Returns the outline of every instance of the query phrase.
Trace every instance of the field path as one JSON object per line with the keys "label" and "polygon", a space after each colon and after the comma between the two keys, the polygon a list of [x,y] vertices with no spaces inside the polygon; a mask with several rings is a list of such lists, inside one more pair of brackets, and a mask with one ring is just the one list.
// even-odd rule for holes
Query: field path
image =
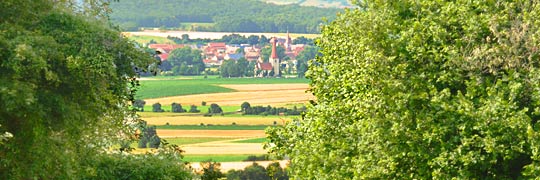
{"label": "field path", "polygon": [[153,103],[170,104],[174,102],[184,104],[199,104],[203,101],[210,103],[216,103],[220,105],[239,105],[244,102],[248,102],[252,105],[281,105],[303,103],[315,99],[313,95],[307,92],[309,85],[307,84],[246,84],[242,85],[220,85],[220,86],[236,90],[238,92],[202,94],[166,97],[160,98],[146,99],[146,104],[155,104]]}

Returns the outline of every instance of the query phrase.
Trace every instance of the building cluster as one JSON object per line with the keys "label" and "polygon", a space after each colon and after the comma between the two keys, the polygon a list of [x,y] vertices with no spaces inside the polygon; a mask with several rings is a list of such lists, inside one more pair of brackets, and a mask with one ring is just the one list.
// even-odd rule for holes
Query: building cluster
{"label": "building cluster", "polygon": [[[281,68],[287,68],[291,64],[296,65],[296,58],[302,50],[303,51],[306,45],[302,44],[292,44],[292,40],[288,32],[287,37],[283,38],[272,37],[269,42],[272,46],[272,51],[268,61],[263,60],[261,55],[263,47],[258,45],[240,44],[228,44],[221,42],[211,42],[204,46],[188,45],[153,44],[148,45],[149,48],[154,49],[158,52],[158,55],[162,61],[166,61],[169,55],[174,49],[181,48],[188,46],[195,49],[200,49],[202,52],[203,61],[206,67],[218,67],[222,65],[224,61],[237,60],[243,57],[250,62],[255,62],[255,72],[260,72],[254,76],[259,76],[261,77],[271,71],[279,72]],[[279,59],[277,51],[277,46],[282,46],[285,50],[285,58]],[[274,76],[279,75],[276,72]]]}

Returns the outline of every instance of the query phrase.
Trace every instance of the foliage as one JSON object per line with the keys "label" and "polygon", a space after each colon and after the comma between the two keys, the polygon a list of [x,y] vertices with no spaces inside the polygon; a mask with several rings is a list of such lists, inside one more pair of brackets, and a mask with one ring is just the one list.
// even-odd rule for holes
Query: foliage
{"label": "foliage", "polygon": [[312,91],[318,102],[311,106],[303,119],[290,123],[284,128],[276,128],[268,131],[274,152],[291,157],[291,173],[293,178],[310,179],[507,179],[536,178],[540,173],[538,147],[540,140],[538,130],[540,95],[540,69],[538,48],[540,31],[540,4],[536,1],[406,1],[357,1],[359,9],[347,11],[324,29],[319,45],[323,55],[311,63],[307,75],[312,81]]}
{"label": "foliage", "polygon": [[227,179],[232,180],[270,180],[270,177],[267,173],[266,169],[262,166],[254,162],[253,164],[247,167],[243,170],[231,170],[227,172]]}
{"label": "foliage", "polygon": [[181,156],[177,153],[167,152],[161,149],[162,153],[134,155],[118,153],[100,155],[87,162],[94,168],[88,169],[84,175],[77,177],[77,179],[93,180],[110,179],[131,179],[136,180],[159,179],[189,179],[193,176],[190,171],[181,162]]}
{"label": "foliage", "polygon": [[167,60],[171,64],[174,75],[198,75],[205,70],[205,66],[203,62],[202,59],[201,51],[196,49],[192,49],[189,47],[184,47],[182,48],[174,49],[170,54]]}
{"label": "foliage", "polygon": [[274,163],[270,163],[266,168],[267,173],[271,180],[288,180],[289,178],[287,173],[285,169],[281,168],[280,163],[278,162],[272,162]]}
{"label": "foliage", "polygon": [[190,108],[189,112],[192,113],[198,113],[201,111],[197,109],[197,106],[193,105],[191,105]]}
{"label": "foliage", "polygon": [[265,106],[255,106],[246,108],[242,108],[243,112],[243,114],[250,115],[262,115],[260,114],[269,115],[278,115],[282,114],[287,115],[299,115],[305,112],[306,107],[302,107],[299,109],[295,106],[291,109],[289,109],[285,107],[272,107],[268,105],[269,106],[263,107]]}
{"label": "foliage", "polygon": [[156,130],[156,126],[148,126],[147,127],[146,122],[143,122],[140,127],[139,130],[141,132],[139,136],[138,148],[148,148],[146,147],[153,148],[158,148],[161,143],[161,140],[157,134]]}
{"label": "foliage", "polygon": [[152,112],[163,112],[165,111],[161,108],[161,104],[160,103],[156,103],[152,105]]}
{"label": "foliage", "polygon": [[341,11],[340,9],[330,8],[303,7],[296,5],[280,6],[258,1],[246,0],[200,0],[196,1],[186,0],[165,0],[158,3],[141,0],[133,0],[129,1],[121,1],[117,3],[111,3],[111,8],[115,10],[111,18],[125,28],[136,29],[136,27],[179,27],[184,22],[202,22],[206,23],[213,22],[213,26],[195,26],[189,27],[194,31],[213,31],[236,32],[284,32],[288,30],[292,32],[301,33],[319,33],[320,29],[320,24],[325,22],[321,19],[324,17],[331,19],[335,18],[335,13]]}
{"label": "foliage", "polygon": [[251,106],[249,102],[244,102],[241,104],[241,108],[242,112],[246,112],[247,110],[247,109],[251,108]]}
{"label": "foliage", "polygon": [[209,160],[207,161],[200,162],[200,164],[203,170],[203,174],[201,176],[201,180],[216,180],[221,178],[225,176],[224,175],[220,170],[221,164],[219,163]]}
{"label": "foliage", "polygon": [[146,103],[144,100],[140,99],[136,99],[133,103],[133,107],[138,111],[142,111],[142,112],[144,111],[144,107]]}
{"label": "foliage", "polygon": [[171,112],[181,113],[186,112],[186,110],[182,108],[181,104],[177,103],[172,103],[171,108]]}
{"label": "foliage", "polygon": [[298,77],[301,78],[305,77],[305,73],[308,69],[308,61],[315,59],[315,57],[322,55],[319,52],[319,48],[315,46],[306,46],[304,50],[300,52],[296,58],[297,61],[296,66]]}
{"label": "foliage", "polygon": [[212,103],[209,108],[208,111],[209,114],[216,114],[223,113],[223,111],[221,107],[217,104],[216,103]]}
{"label": "foliage", "polygon": [[223,61],[223,63],[220,68],[221,76],[224,77],[236,77],[253,76],[253,73],[249,74],[250,70],[254,69],[254,63],[253,66],[249,66],[250,64],[244,57],[241,58],[237,60],[227,60]]}
{"label": "foliage", "polygon": [[132,121],[133,113],[128,110],[135,91],[137,72],[142,70],[155,61],[150,56],[134,46],[131,42],[121,36],[119,32],[111,28],[105,17],[109,10],[105,8],[106,0],[78,1],[64,0],[60,1],[44,0],[2,0],[0,4],[0,86],[0,131],[3,135],[0,145],[0,179],[78,179],[90,165],[84,163],[101,154],[107,147],[132,133],[132,129],[126,123]]}

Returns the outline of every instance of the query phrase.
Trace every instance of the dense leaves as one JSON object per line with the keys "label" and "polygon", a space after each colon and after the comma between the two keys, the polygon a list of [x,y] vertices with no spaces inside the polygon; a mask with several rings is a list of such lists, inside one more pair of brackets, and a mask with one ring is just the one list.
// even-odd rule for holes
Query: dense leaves
{"label": "dense leaves", "polygon": [[512,179],[537,176],[540,172],[538,148],[539,142],[538,124],[540,107],[540,69],[538,48],[540,31],[540,4],[536,1],[419,1],[405,0],[401,1],[356,1],[360,8],[343,13],[330,25],[325,27],[319,43],[323,55],[311,63],[307,76],[311,79],[312,92],[317,98],[317,103],[309,107],[304,119],[289,123],[285,128],[269,129],[272,151],[291,157],[291,172],[294,177],[302,179],[383,179]]}
{"label": "dense leaves", "polygon": [[79,179],[87,172],[100,170],[91,161],[101,155],[106,156],[104,151],[109,150],[112,145],[132,133],[133,129],[130,125],[134,119],[133,112],[128,109],[135,91],[137,72],[143,71],[140,67],[146,67],[155,60],[121,36],[119,32],[111,28],[105,17],[108,10],[103,8],[109,1],[103,0],[80,1],[24,0],[20,1],[4,0],[0,2],[0,89],[0,155],[0,179]]}

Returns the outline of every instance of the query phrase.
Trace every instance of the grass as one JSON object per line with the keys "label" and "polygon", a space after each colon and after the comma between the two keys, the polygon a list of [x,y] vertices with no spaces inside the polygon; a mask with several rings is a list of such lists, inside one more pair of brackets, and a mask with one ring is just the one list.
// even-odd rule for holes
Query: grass
{"label": "grass", "polygon": [[263,130],[270,126],[266,125],[214,125],[210,126],[190,125],[160,125],[155,127],[157,127],[157,129],[180,130]]}
{"label": "grass", "polygon": [[299,78],[210,78],[204,79],[179,79],[167,80],[161,79],[141,81],[141,85],[136,97],[138,99],[157,98],[162,97],[186,95],[197,94],[219,93],[222,92],[234,92],[235,90],[218,86],[221,84],[275,84],[298,83],[308,83],[309,79]]}
{"label": "grass", "polygon": [[206,155],[184,155],[184,156],[183,160],[189,162],[200,162],[210,160],[217,162],[234,162],[243,161],[247,159],[249,155],[239,155],[233,154],[235,155],[221,155],[210,154]]}
{"label": "grass", "polygon": [[255,138],[253,139],[249,139],[243,140],[231,141],[234,143],[264,143],[268,141],[266,138]]}
{"label": "grass", "polygon": [[182,145],[193,144],[209,142],[217,141],[230,140],[234,138],[229,138],[211,137],[178,137],[176,138],[164,138],[167,142],[171,144]]}

